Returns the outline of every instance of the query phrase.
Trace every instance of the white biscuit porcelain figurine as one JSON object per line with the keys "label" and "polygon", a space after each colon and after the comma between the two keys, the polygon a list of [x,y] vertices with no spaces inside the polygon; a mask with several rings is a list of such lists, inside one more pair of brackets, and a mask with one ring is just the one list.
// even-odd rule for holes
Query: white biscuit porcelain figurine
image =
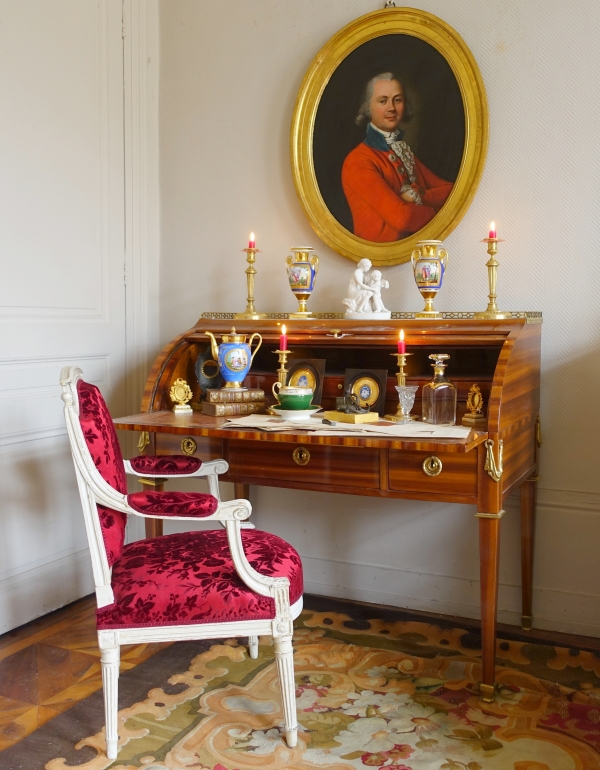
{"label": "white biscuit porcelain figurine", "polygon": [[383,278],[379,270],[371,270],[372,264],[369,259],[361,259],[354,271],[348,287],[348,297],[343,300],[343,304],[347,307],[345,318],[353,320],[391,319],[391,312],[385,308],[381,296],[381,290],[389,288],[389,282]]}

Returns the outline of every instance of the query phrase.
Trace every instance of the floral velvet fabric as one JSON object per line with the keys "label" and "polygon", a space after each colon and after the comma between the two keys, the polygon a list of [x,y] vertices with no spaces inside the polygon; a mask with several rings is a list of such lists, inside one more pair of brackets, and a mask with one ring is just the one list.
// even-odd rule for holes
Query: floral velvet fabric
{"label": "floral velvet fabric", "polygon": [[215,512],[218,506],[218,501],[213,495],[203,493],[167,492],[139,492],[128,495],[128,503],[135,510],[143,514],[165,516],[206,517]]}
{"label": "floral velvet fabric", "polygon": [[189,474],[194,473],[201,467],[202,462],[199,458],[182,455],[160,456],[145,456],[141,455],[131,459],[130,463],[133,469],[137,473],[157,476]]}
{"label": "floral velvet fabric", "polygon": [[[110,414],[99,390],[96,386],[79,380],[77,384],[79,403],[79,420],[86,443],[96,467],[104,480],[112,487],[122,494],[127,494],[127,487],[122,454]],[[122,554],[127,518],[125,514],[98,504],[98,512],[109,565],[113,564]]]}
{"label": "floral velvet fabric", "polygon": [[[115,604],[97,610],[98,629],[134,628],[150,626],[164,626],[275,618],[274,600],[255,593],[246,586],[236,573],[228,546],[227,532],[222,530],[175,534],[128,544],[113,568],[112,581]],[[303,591],[302,565],[297,552],[278,536],[256,530],[242,530],[242,542],[248,561],[259,573],[274,577],[288,577],[290,581],[290,601],[293,605],[301,596]]]}

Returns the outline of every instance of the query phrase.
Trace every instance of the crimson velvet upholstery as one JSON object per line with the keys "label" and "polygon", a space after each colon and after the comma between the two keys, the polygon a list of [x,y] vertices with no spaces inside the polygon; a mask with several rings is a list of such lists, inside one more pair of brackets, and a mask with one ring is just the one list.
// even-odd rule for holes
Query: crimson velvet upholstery
{"label": "crimson velvet upholstery", "polygon": [[[80,379],[77,384],[79,404],[79,420],[87,446],[94,462],[103,479],[121,494],[127,494],[127,485],[122,454],[111,418],[99,388]],[[100,522],[109,565],[113,565],[122,552],[127,520],[127,515],[98,504]]]}
{"label": "crimson velvet upholstery", "polygon": [[[111,417],[99,388],[80,379],[77,384],[79,404],[79,420],[86,443],[96,467],[104,480],[121,494],[127,495],[127,485],[122,454]],[[128,501],[134,510],[148,515],[201,517],[211,515],[217,508],[218,502],[214,496],[202,493],[154,492],[140,492],[128,495]],[[127,515],[104,506],[98,505],[100,523],[109,566],[113,566],[123,552],[123,548]],[[179,473],[193,472],[201,466],[199,458],[177,457],[172,466],[180,468]],[[166,474],[170,458],[140,458],[133,458],[138,468],[148,464]]]}
{"label": "crimson velvet upholstery", "polygon": [[218,504],[217,499],[210,494],[198,493],[170,492],[139,492],[128,495],[128,503],[135,510],[143,514],[165,517],[174,516],[204,517],[209,516],[216,511]]}
{"label": "crimson velvet upholstery", "polygon": [[137,473],[151,475],[174,475],[195,473],[201,467],[202,462],[199,458],[183,455],[161,456],[148,456],[140,455],[130,460],[131,467]]}
{"label": "crimson velvet upholstery", "polygon": [[[236,573],[228,546],[227,533],[222,529],[201,532],[181,533],[136,542],[125,546],[119,560],[114,565],[111,579],[116,603],[97,611],[97,629],[109,629],[225,622],[238,620],[267,619],[275,617],[274,599],[255,593],[244,584]],[[303,594],[302,566],[299,555],[291,546],[277,536],[257,530],[243,530],[241,534],[244,551],[252,567],[262,574],[272,577],[287,577],[290,581],[290,604],[295,603]]]}

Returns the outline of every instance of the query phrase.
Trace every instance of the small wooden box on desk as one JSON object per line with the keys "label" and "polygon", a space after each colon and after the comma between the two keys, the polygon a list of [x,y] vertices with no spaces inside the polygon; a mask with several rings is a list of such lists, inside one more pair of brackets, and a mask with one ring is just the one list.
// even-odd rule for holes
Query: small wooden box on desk
{"label": "small wooden box on desk", "polygon": [[[206,460],[223,456],[230,464],[226,479],[237,485],[236,494],[246,497],[248,484],[318,490],[326,492],[445,502],[476,504],[480,544],[483,657],[482,696],[489,699],[493,696],[500,525],[505,497],[516,487],[521,486],[522,578],[522,612],[524,628],[530,628],[536,471],[539,423],[541,314],[523,312],[508,320],[476,320],[463,313],[436,320],[401,318],[381,323],[327,318],[288,322],[288,347],[293,353],[288,363],[302,359],[326,359],[322,407],[334,410],[336,397],[340,395],[346,369],[388,369],[385,413],[395,413],[397,402],[394,354],[400,327],[404,329],[411,357],[407,366],[407,384],[420,386],[432,378],[429,353],[449,353],[447,376],[458,388],[458,423],[465,412],[468,392],[477,383],[485,400],[486,430],[472,431],[467,439],[430,441],[346,436],[317,437],[302,432],[281,434],[223,430],[224,419],[204,415],[174,416],[169,395],[171,384],[181,376],[192,386],[196,403],[200,395],[194,371],[197,356],[210,347],[204,331],[209,330],[218,336],[231,330],[233,314],[219,314],[219,318],[201,318],[197,325],[169,343],[155,362],[144,392],[141,414],[115,420],[117,428],[149,432],[152,454],[194,453]],[[276,379],[274,350],[279,346],[280,320],[237,322],[239,333],[259,332],[264,340],[244,385],[269,392]],[[421,413],[420,390],[412,413]]]}

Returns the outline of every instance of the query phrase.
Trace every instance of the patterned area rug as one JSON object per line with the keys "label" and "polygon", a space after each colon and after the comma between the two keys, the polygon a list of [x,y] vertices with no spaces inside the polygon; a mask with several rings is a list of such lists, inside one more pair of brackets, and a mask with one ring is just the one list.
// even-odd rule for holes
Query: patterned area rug
{"label": "patterned area rug", "polygon": [[48,770],[120,768],[154,770],[288,770],[341,770],[377,768],[392,770],[600,770],[600,660],[597,654],[517,641],[499,642],[498,695],[495,704],[482,704],[475,687],[480,675],[480,658],[472,637],[466,630],[412,621],[364,620],[341,613],[305,611],[296,622],[295,653],[298,714],[300,726],[298,746],[289,750],[280,736],[281,715],[279,691],[271,645],[262,643],[258,660],[250,660],[245,647],[233,640],[211,646],[193,657],[188,669],[175,668],[164,684],[149,691],[147,697],[120,712],[120,755],[112,764],[105,758],[103,733],[99,732],[80,741],[68,759],[57,755],[43,766]]}

